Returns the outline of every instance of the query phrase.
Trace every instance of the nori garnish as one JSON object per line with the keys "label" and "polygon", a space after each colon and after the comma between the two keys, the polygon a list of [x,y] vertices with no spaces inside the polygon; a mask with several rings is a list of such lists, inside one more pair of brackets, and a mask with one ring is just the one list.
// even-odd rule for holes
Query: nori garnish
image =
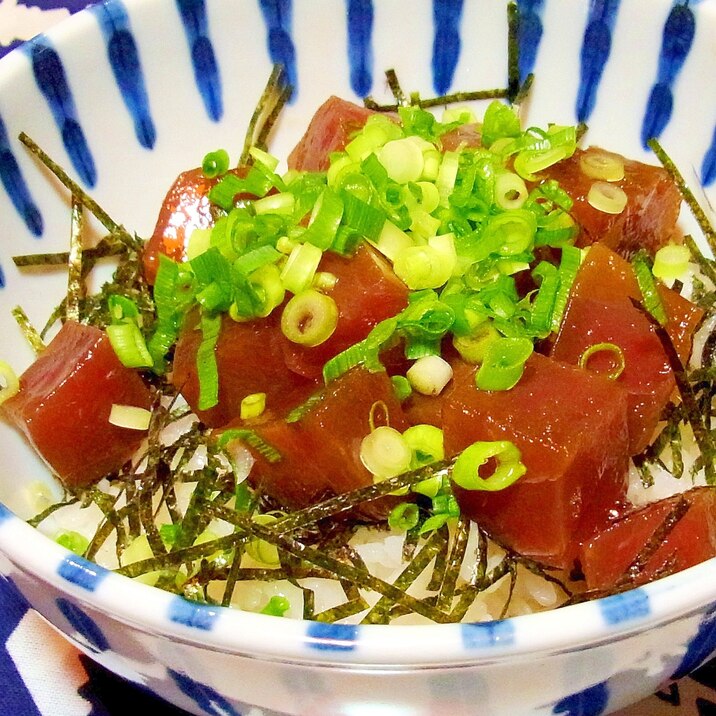
{"label": "nori garnish", "polygon": [[37,356],[44,351],[46,347],[41,335],[32,324],[24,310],[19,306],[15,306],[11,312],[21,330],[25,338]]}

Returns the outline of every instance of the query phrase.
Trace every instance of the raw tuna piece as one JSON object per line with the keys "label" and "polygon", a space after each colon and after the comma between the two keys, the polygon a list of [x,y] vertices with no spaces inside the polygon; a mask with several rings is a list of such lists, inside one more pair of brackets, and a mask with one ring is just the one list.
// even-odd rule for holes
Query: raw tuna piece
{"label": "raw tuna piece", "polygon": [[304,171],[326,171],[330,165],[329,157],[332,152],[343,150],[354,134],[360,130],[374,111],[331,95],[317,110],[303,136],[288,158],[288,168]]}
{"label": "raw tuna piece", "polygon": [[[355,368],[325,387],[324,397],[298,421],[290,424],[281,418],[260,421],[252,427],[266,442],[278,450],[283,459],[272,465],[258,453],[250,477],[252,483],[289,509],[304,508],[330,496],[373,484],[373,477],[362,464],[359,453],[362,439],[370,432],[370,414],[375,403],[381,401],[387,409],[390,425],[400,431],[408,427],[399,403],[395,397],[390,380],[385,373],[371,373],[361,368]],[[358,516],[371,520],[384,518],[395,503],[395,499],[389,498],[362,504],[357,511]]]}
{"label": "raw tuna piece", "polygon": [[334,299],[339,309],[339,316],[336,329],[329,339],[314,348],[303,347],[284,338],[284,353],[288,367],[300,375],[311,378],[320,378],[324,363],[330,358],[363,339],[377,323],[398,313],[407,305],[408,290],[405,284],[396,277],[388,263],[367,244],[362,244],[351,258],[344,258],[332,252],[324,253],[319,269],[332,274],[338,279],[335,287],[325,292]]}
{"label": "raw tuna piece", "polygon": [[474,519],[496,538],[521,553],[553,566],[569,568],[577,554],[579,544],[606,524],[624,501],[628,458],[627,449],[626,396],[621,387],[606,379],[581,369],[535,354],[528,360],[522,380],[510,391],[480,391],[474,385],[475,367],[456,363],[452,387],[446,396],[442,412],[446,455],[456,454],[474,442],[507,440],[513,442],[521,452],[527,473],[510,487],[498,492],[468,491],[455,486],[455,493],[463,513]]}
{"label": "raw tuna piece", "polygon": [[[584,544],[580,550],[580,562],[589,589],[605,590],[612,588],[621,580],[636,584],[641,584],[668,573],[677,572],[716,556],[716,489],[709,487],[700,487],[629,512]],[[634,562],[647,556],[642,552],[655,534],[657,539],[666,519],[684,507],[685,512],[668,533],[663,536],[658,547],[644,563],[637,566]]]}
{"label": "raw tuna piece", "polygon": [[[194,229],[205,229],[211,227],[215,220],[208,197],[209,190],[218,183],[219,178],[210,179],[203,175],[202,168],[195,168],[184,172],[176,179],[165,198],[153,233],[145,246],[143,258],[145,276],[150,284],[154,283],[158,266],[159,254],[164,254],[177,262],[186,261],[186,252],[189,239]],[[240,177],[245,176],[245,168],[229,170]]]}
{"label": "raw tuna piece", "polygon": [[68,487],[85,486],[120,468],[138,448],[145,432],[118,427],[108,422],[112,404],[119,404],[147,408],[151,407],[151,394],[138,374],[120,363],[105,333],[98,328],[68,321],[37,359],[20,378],[20,392],[3,404],[2,409],[7,416],[27,437],[51,468]]}
{"label": "raw tuna piece", "polygon": [[[647,317],[631,303],[630,298],[641,299],[641,293],[629,263],[604,246],[599,244],[592,246],[578,273],[560,331],[551,350],[551,356],[576,365],[586,349],[592,345],[603,342],[613,343],[621,348],[625,358],[625,369],[617,382],[627,390],[629,398],[630,453],[636,454],[642,451],[649,443],[660,416],[675,387],[674,376],[661,343]],[[670,320],[667,329],[682,359],[686,360],[690,351],[692,334],[702,317],[702,311],[673,291],[661,285],[660,294]],[[612,365],[613,357],[608,352],[593,356],[589,363],[590,370],[607,371]]]}
{"label": "raw tuna piece", "polygon": [[267,396],[267,409],[281,411],[300,402],[317,387],[316,383],[296,375],[287,369],[283,356],[283,337],[279,328],[277,316],[245,322],[236,322],[227,315],[223,316],[221,329],[215,349],[219,379],[219,403],[209,410],[198,410],[199,384],[196,366],[196,354],[202,339],[201,331],[197,326],[197,314],[189,317],[177,343],[175,352],[172,382],[204,423],[210,427],[220,427],[239,416],[242,398],[263,391]]}
{"label": "raw tuna piece", "polygon": [[[576,245],[587,246],[599,241],[621,254],[628,257],[640,248],[646,248],[652,255],[673,236],[681,204],[681,196],[673,181],[663,168],[628,159],[595,147],[585,150],[577,149],[573,156],[560,162],[543,172],[545,178],[556,179],[575,201],[571,213],[582,229]],[[628,198],[627,207],[619,214],[609,214],[595,208],[588,203],[587,198],[591,186],[596,180],[584,174],[580,167],[581,157],[598,153],[620,158],[624,163],[624,179],[611,183],[623,189]]]}

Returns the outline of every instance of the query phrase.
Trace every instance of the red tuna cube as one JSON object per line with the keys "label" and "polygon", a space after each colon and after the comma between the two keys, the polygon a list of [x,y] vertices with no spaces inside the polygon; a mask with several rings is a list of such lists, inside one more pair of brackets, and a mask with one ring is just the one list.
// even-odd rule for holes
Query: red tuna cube
{"label": "red tuna cube", "polygon": [[[256,461],[249,478],[255,486],[289,509],[300,509],[316,503],[327,497],[373,484],[373,477],[359,459],[362,439],[371,432],[370,418],[376,404],[381,406],[376,413],[376,424],[383,424],[378,417],[386,410],[390,426],[402,431],[408,426],[387,373],[371,373],[361,368],[355,368],[332,382],[322,392],[323,397],[296,422],[288,423],[282,418],[269,419],[254,425],[235,423],[233,427],[252,427],[264,441],[279,451],[281,458],[277,463],[270,463],[255,450]],[[364,519],[384,519],[395,501],[392,497],[362,504],[356,512]]]}
{"label": "red tuna cube", "polygon": [[[668,359],[649,319],[631,303],[630,298],[641,299],[641,293],[629,263],[604,246],[598,244],[591,247],[578,273],[560,331],[551,349],[551,356],[576,365],[585,350],[595,344],[606,342],[619,346],[624,354],[625,368],[617,382],[626,389],[629,397],[630,453],[636,454],[642,451],[650,441],[661,414],[675,387],[674,377]],[[687,358],[691,348],[691,337],[703,314],[701,310],[665,286],[660,286],[660,294],[669,319],[667,329],[683,361]],[[594,354],[588,365],[590,370],[600,371],[609,370],[613,363],[613,353]]]}
{"label": "red tuna cube", "polygon": [[176,345],[172,378],[173,384],[204,423],[210,427],[221,427],[240,415],[241,400],[254,393],[266,393],[267,409],[280,412],[300,402],[318,387],[317,383],[301,377],[287,369],[283,354],[283,339],[277,316],[252,321],[238,322],[223,314],[220,332],[215,349],[219,380],[218,404],[207,410],[198,410],[199,384],[196,362],[197,353],[203,335],[197,324],[197,313],[190,315]]}
{"label": "red tuna cube", "polygon": [[115,426],[108,421],[112,405],[117,404],[147,408],[151,407],[151,394],[138,374],[120,363],[105,332],[95,327],[68,321],[46,348],[20,378],[20,392],[2,405],[5,413],[27,437],[58,477],[69,487],[80,487],[90,484],[119,469],[139,447],[145,432]]}
{"label": "red tuna cube", "polygon": [[288,168],[304,171],[326,171],[330,165],[330,153],[342,151],[350,140],[365,124],[374,111],[331,95],[316,111],[304,135],[288,157]]}
{"label": "red tuna cube", "polygon": [[474,366],[456,363],[453,384],[445,399],[442,414],[446,454],[455,454],[477,441],[512,441],[521,452],[527,473],[510,487],[498,492],[468,491],[455,486],[455,493],[462,511],[504,544],[523,554],[554,566],[568,568],[572,565],[580,543],[605,525],[624,501],[628,459],[627,446],[626,395],[622,388],[607,379],[576,367],[535,354],[527,361],[521,381],[509,391],[481,391],[474,386]]}
{"label": "red tuna cube", "polygon": [[[712,487],[699,487],[630,511],[584,544],[580,550],[580,562],[589,589],[609,590],[625,579],[628,584],[642,584],[655,578],[682,570],[716,556],[716,489]],[[670,530],[666,529],[666,521],[674,518],[678,514],[682,514]],[[648,545],[650,556],[643,552]],[[652,538],[658,542],[654,545],[649,544]]]}
{"label": "red tuna cube", "polygon": [[[554,165],[544,172],[545,177],[557,180],[575,202],[571,213],[582,229],[576,243],[580,246],[587,246],[599,241],[626,257],[643,247],[653,254],[673,237],[681,205],[681,196],[671,177],[662,167],[650,165],[593,147],[586,150],[577,149],[573,156]],[[624,178],[611,184],[619,187],[626,193],[628,201],[625,209],[620,214],[610,214],[593,207],[587,199],[591,186],[596,180],[583,172],[581,164],[584,159],[596,155],[605,155],[622,161],[624,165]]]}

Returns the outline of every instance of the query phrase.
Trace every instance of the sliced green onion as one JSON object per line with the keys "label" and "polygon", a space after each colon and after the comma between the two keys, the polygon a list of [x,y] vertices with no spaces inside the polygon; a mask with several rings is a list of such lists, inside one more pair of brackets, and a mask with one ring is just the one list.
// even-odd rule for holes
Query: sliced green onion
{"label": "sliced green onion", "polygon": [[660,296],[658,291],[658,287],[653,275],[650,261],[645,250],[641,249],[636,253],[632,259],[632,265],[636,279],[643,297],[644,308],[658,321],[660,325],[665,326],[668,322],[668,317]]}
{"label": "sliced green onion", "polygon": [[[526,473],[526,468],[521,461],[521,454],[519,450],[512,442],[507,441],[476,442],[468,447],[458,456],[452,471],[452,480],[461,487],[468,490],[476,490],[497,491],[505,489],[514,483]],[[485,477],[480,474],[480,469],[494,460],[495,468],[490,475]]]}
{"label": "sliced green onion", "polygon": [[427,424],[420,424],[411,427],[403,432],[403,436],[413,452],[412,470],[422,466],[445,459],[444,448],[443,432],[440,428]]}
{"label": "sliced green onion", "polygon": [[604,152],[590,151],[581,155],[580,160],[580,168],[583,174],[591,178],[611,182],[619,181],[624,178],[624,163],[620,156]]}
{"label": "sliced green onion", "polygon": [[282,313],[281,324],[282,333],[291,341],[309,347],[314,347],[324,342],[332,335],[336,328],[339,315],[338,307],[332,298],[313,289],[308,289],[293,296],[286,305]]}
{"label": "sliced green onion", "polygon": [[152,415],[150,411],[144,408],[128,405],[112,404],[108,421],[113,425],[129,429],[144,431],[148,429],[150,424]]}
{"label": "sliced green onion", "polygon": [[249,282],[258,301],[258,305],[256,308],[256,315],[259,317],[266,317],[277,307],[283,303],[285,295],[285,290],[281,278],[281,273],[278,267],[274,264],[267,264],[255,270],[249,277]]}
{"label": "sliced green onion", "polygon": [[[247,542],[246,547],[246,551],[255,561],[271,566],[278,566],[280,562],[279,552],[276,546],[258,537]],[[251,521],[259,525],[266,526],[270,525],[278,520],[278,516],[268,513],[252,515]]]}
{"label": "sliced green onion", "polygon": [[286,290],[297,294],[310,286],[323,254],[321,249],[310,243],[297,245],[291,252],[281,274],[281,280]]}
{"label": "sliced green onion", "polygon": [[421,178],[424,165],[423,153],[421,147],[409,138],[404,138],[389,141],[376,151],[376,156],[387,172],[390,179],[400,184],[417,181]]}
{"label": "sliced green onion", "polygon": [[402,251],[414,245],[412,238],[393,223],[386,220],[378,237],[372,244],[380,252],[392,262],[394,262],[397,255]]}
{"label": "sliced green onion", "polygon": [[124,366],[134,368],[153,367],[153,360],[137,323],[122,323],[120,324],[111,324],[106,327],[108,337],[116,355]]}
{"label": "sliced green onion", "polygon": [[226,172],[229,167],[230,159],[227,151],[222,149],[207,153],[204,157],[202,163],[202,173],[208,178],[214,178]]}
{"label": "sliced green onion", "polygon": [[242,399],[240,407],[240,418],[243,420],[259,417],[264,412],[266,405],[266,393],[260,392],[262,393],[255,393],[247,396]]}
{"label": "sliced green onion", "polygon": [[502,256],[512,256],[527,251],[533,243],[537,227],[536,217],[531,212],[523,209],[518,209],[496,215],[489,220],[482,233],[481,240],[495,252]]}
{"label": "sliced green onion", "polygon": [[490,321],[485,321],[478,326],[471,334],[462,336],[453,336],[453,345],[460,354],[463,360],[469,363],[477,365],[483,362],[488,345],[501,336],[499,334]]}
{"label": "sliced green onion", "polygon": [[453,374],[452,366],[439,355],[429,355],[418,359],[408,370],[406,376],[414,390],[422,394],[435,396],[440,394],[452,378]]}
{"label": "sliced green onion", "polygon": [[447,234],[430,238],[425,246],[411,246],[399,251],[394,260],[394,270],[397,276],[410,288],[414,290],[437,288],[445,284],[454,272],[457,262],[457,256],[452,234]]}
{"label": "sliced green onion", "polygon": [[453,191],[459,170],[459,152],[453,151],[449,151],[444,153],[435,182],[438,189],[441,201],[441,205],[446,206],[449,204],[449,198]]}
{"label": "sliced green onion", "polygon": [[409,470],[413,455],[410,447],[400,432],[388,426],[379,426],[362,439],[360,447],[360,457],[363,464],[366,468],[376,479],[380,480],[400,474]]}
{"label": "sliced green onion", "polygon": [[209,228],[204,229],[200,228],[196,228],[191,233],[188,240],[186,252],[187,258],[190,261],[209,249],[211,245],[211,239],[213,230]]}
{"label": "sliced green onion", "polygon": [[365,200],[345,190],[342,194],[344,205],[344,214],[343,219],[345,226],[369,240],[374,241],[378,239],[382,231],[386,218],[385,212],[369,203]]}
{"label": "sliced green onion", "polygon": [[0,360],[0,405],[18,393],[20,389],[20,383],[18,377],[10,365],[4,361]]}
{"label": "sliced green onion", "polygon": [[329,248],[333,242],[343,217],[344,207],[342,200],[335,191],[326,187],[315,203],[308,227],[300,239],[304,242],[308,242],[323,250]]}
{"label": "sliced green onion", "polygon": [[196,363],[199,386],[198,410],[206,410],[218,404],[219,394],[219,382],[218,369],[215,352],[215,348],[221,328],[221,316],[210,316],[202,312],[200,323],[202,339],[196,353]]}
{"label": "sliced green onion", "polygon": [[477,371],[475,381],[478,388],[482,390],[509,390],[517,384],[522,376],[525,363],[533,351],[532,341],[526,338],[516,337],[503,337],[489,343],[486,349],[483,363]]}
{"label": "sliced green onion", "polygon": [[665,281],[672,281],[681,277],[687,271],[691,255],[688,247],[684,245],[669,244],[660,248],[655,254],[654,263],[652,270],[653,275]]}
{"label": "sliced green onion", "polygon": [[587,201],[591,206],[604,213],[617,215],[623,212],[628,202],[628,198],[624,190],[618,186],[602,181],[598,181],[593,183],[589,190],[587,197]]}
{"label": "sliced green onion", "polygon": [[255,200],[252,205],[254,210],[257,215],[266,214],[277,214],[290,215],[294,212],[295,198],[293,194],[289,192],[280,192],[282,193],[270,194],[262,198]]}
{"label": "sliced green onion", "polygon": [[509,172],[501,172],[496,175],[494,191],[495,195],[495,203],[504,210],[509,210],[518,209],[522,207],[529,196],[529,192],[523,179],[516,174]]}
{"label": "sliced green onion", "polygon": [[400,531],[407,531],[415,527],[419,521],[419,508],[415,503],[405,502],[397,505],[391,512],[388,518],[388,524],[392,529]]}
{"label": "sliced green onion", "polygon": [[602,375],[611,380],[617,380],[623,372],[626,366],[625,358],[623,350],[616,344],[608,342],[604,342],[590,345],[581,355],[577,364],[584,369],[589,369],[588,365],[593,356],[600,353],[610,353],[613,357],[614,367]]}
{"label": "sliced green onion", "polygon": [[488,106],[485,111],[481,129],[483,145],[489,148],[498,139],[518,137],[521,133],[520,120],[513,108],[497,100],[493,100]]}
{"label": "sliced green onion", "polygon": [[284,595],[274,595],[263,608],[260,613],[272,616],[283,617],[290,608],[290,602]]}
{"label": "sliced green onion", "polygon": [[314,276],[312,287],[320,291],[327,291],[329,292],[334,289],[338,282],[338,278],[336,275],[329,272],[317,272]]}
{"label": "sliced green onion", "polygon": [[55,542],[63,547],[76,554],[82,556],[86,551],[89,545],[89,540],[79,532],[72,530],[62,532],[55,537]]}
{"label": "sliced green onion", "polygon": [[233,174],[225,174],[217,184],[210,189],[208,196],[210,201],[225,210],[230,211],[234,205],[234,197],[244,189],[244,184],[240,178]]}
{"label": "sliced green onion", "polygon": [[249,155],[257,162],[266,167],[269,171],[274,172],[278,166],[279,162],[278,158],[268,153],[256,146],[252,146],[249,150]]}
{"label": "sliced green onion", "polygon": [[409,398],[413,391],[408,379],[403,376],[397,375],[391,377],[391,381],[395,395],[400,402],[402,402]]}
{"label": "sliced green onion", "polygon": [[565,245],[562,249],[560,265],[558,270],[559,282],[559,288],[556,296],[552,313],[552,331],[557,332],[560,328],[569,297],[582,260],[582,254],[581,250],[573,246]]}

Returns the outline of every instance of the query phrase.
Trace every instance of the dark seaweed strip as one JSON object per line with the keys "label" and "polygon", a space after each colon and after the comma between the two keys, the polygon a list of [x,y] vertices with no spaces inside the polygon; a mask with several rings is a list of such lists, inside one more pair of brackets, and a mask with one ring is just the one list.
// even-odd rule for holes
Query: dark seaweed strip
{"label": "dark seaweed strip", "polygon": [[449,543],[449,529],[446,523],[438,529],[444,539],[446,548],[437,553],[431,578],[427,586],[428,591],[438,592],[444,580],[448,562],[447,547]]}
{"label": "dark seaweed strip", "polygon": [[[111,528],[107,534],[107,538],[112,532],[116,532],[116,542],[115,549],[118,562],[122,552],[128,543],[127,536],[122,517],[114,507],[119,496],[112,498],[94,487],[89,493],[90,498],[99,508],[103,513],[105,521]],[[84,556],[89,559],[93,559],[96,552],[100,545],[95,547],[95,539],[97,535],[96,532],[86,550]]]}
{"label": "dark seaweed strip", "polygon": [[179,550],[135,562],[121,567],[116,570],[117,573],[133,578],[149,572],[166,570],[173,567],[177,568],[183,564],[192,562],[206,557],[217,551],[231,550],[237,543],[246,542],[252,535],[237,533],[228,535]]}
{"label": "dark seaweed strip", "polygon": [[456,458],[452,457],[382,481],[378,483],[337,495],[314,505],[294,512],[278,520],[269,527],[272,531],[283,534],[306,526],[349,510],[362,503],[377,499],[404,487],[408,487],[446,471],[452,466]]}
{"label": "dark seaweed strip", "polygon": [[534,81],[534,73],[529,73],[521,85],[515,97],[512,102],[514,107],[518,107],[528,96]]}
{"label": "dark seaweed strip", "polygon": [[702,252],[694,240],[690,235],[684,235],[684,243],[689,250],[692,258],[697,263],[702,274],[708,278],[715,287],[716,285],[716,268],[713,261],[704,256]]}
{"label": "dark seaweed strip", "polygon": [[[57,252],[55,253],[44,253],[17,255],[12,257],[13,262],[17,268],[45,268],[55,266],[65,268],[70,260],[70,252]],[[93,265],[98,259],[126,253],[127,248],[120,243],[111,241],[111,234],[99,241],[96,247],[83,249],[84,264],[91,261]],[[88,268],[84,266],[85,276]]]}
{"label": "dark seaweed strip", "polygon": [[63,501],[55,503],[26,521],[31,527],[36,527],[55,512],[59,509],[65,507],[76,504],[79,500],[77,497],[72,497]]}
{"label": "dark seaweed strip", "polygon": [[517,572],[514,563],[512,563],[509,570],[510,574],[510,579],[507,598],[506,599],[498,619],[503,619],[507,616],[514,592],[517,580]]}
{"label": "dark seaweed strip", "polygon": [[[690,374],[691,381],[698,384],[701,383],[709,383],[716,380],[716,366],[712,365],[708,367],[694,369]],[[716,331],[710,335],[714,336],[714,348],[716,348]]]}
{"label": "dark seaweed strip", "polygon": [[678,427],[678,425],[672,425],[670,429],[670,436],[669,445],[671,453],[672,463],[671,472],[674,477],[679,479],[683,476],[684,466],[682,448],[682,438],[681,431]]}
{"label": "dark seaweed strip", "polygon": [[697,222],[714,256],[716,256],[716,231],[710,222],[706,214],[699,204],[690,188],[689,188],[682,175],[656,138],[650,138],[647,143],[674,181]]}
{"label": "dark seaweed strip", "polygon": [[443,611],[449,611],[451,608],[461,567],[465,556],[470,529],[470,521],[460,516],[458,520],[448,558],[446,567],[437,597],[436,607]]}
{"label": "dark seaweed strip", "polygon": [[251,157],[249,151],[257,142],[257,138],[261,132],[262,118],[266,113],[268,107],[273,108],[277,103],[277,98],[283,95],[282,86],[285,80],[283,66],[276,64],[273,68],[265,87],[248,123],[242,153],[239,160],[239,167],[251,163]]}
{"label": "dark seaweed strip", "polygon": [[132,538],[136,538],[141,532],[141,521],[138,510],[136,497],[137,491],[137,486],[134,479],[126,479],[124,482],[124,488],[126,496],[126,504],[127,508],[126,515],[128,532]]}
{"label": "dark seaweed strip", "polygon": [[385,70],[385,75],[389,88],[395,99],[398,106],[404,106],[408,104],[408,100],[404,92],[401,87],[395,71],[393,68]]}
{"label": "dark seaweed strip", "polygon": [[643,487],[646,488],[652,487],[654,483],[654,479],[650,467],[653,463],[653,461],[647,460],[643,453],[633,457],[633,462],[639,473],[640,477],[640,481]]}
{"label": "dark seaweed strip", "polygon": [[36,355],[40,354],[46,347],[42,338],[30,321],[24,310],[19,306],[15,306],[11,312],[22,332],[25,338]]}
{"label": "dark seaweed strip", "polygon": [[67,173],[55,162],[25,133],[21,132],[18,138],[56,177],[100,222],[107,230],[118,238],[129,247],[136,250],[141,249],[142,243],[136,236],[132,236],[124,227],[116,223],[92,197],[83,190],[81,186],[71,179]]}
{"label": "dark seaweed strip", "polygon": [[423,601],[402,592],[398,587],[372,575],[366,570],[360,569],[340,561],[292,538],[283,534],[276,534],[273,530],[266,527],[252,522],[241,515],[237,514],[233,517],[240,522],[242,528],[253,536],[262,539],[296,557],[333,572],[340,578],[352,580],[365,589],[370,589],[390,599],[398,604],[402,604],[413,611],[439,623],[448,622],[448,615],[439,611],[428,605]]}
{"label": "dark seaweed strip", "polygon": [[[243,554],[243,550],[238,543],[234,549],[234,553],[229,568],[228,573],[225,578],[225,584],[221,602],[222,606],[229,606],[231,602],[236,584],[239,579],[241,568],[241,563]],[[265,572],[270,570],[261,570]]]}
{"label": "dark seaweed strip", "polygon": [[341,604],[318,613],[314,613],[313,620],[326,623],[333,623],[354,615],[368,608],[367,602],[361,597],[357,598],[351,599]]}
{"label": "dark seaweed strip", "polygon": [[414,527],[406,532],[402,553],[403,557],[403,561],[410,561],[415,553],[420,539],[420,522]]}
{"label": "dark seaweed strip", "polygon": [[[434,531],[410,562],[396,579],[394,583],[397,588],[407,590],[419,575],[425,570],[432,560],[437,558],[445,549],[447,542],[443,534],[438,531]],[[363,618],[362,623],[388,623],[388,610],[391,605],[391,599],[384,596],[380,598],[370,611]]]}
{"label": "dark seaweed strip", "polygon": [[469,92],[460,92],[448,94],[426,99],[420,99],[417,103],[420,107],[425,109],[437,106],[474,101],[490,99],[500,99],[508,97],[508,90],[505,88],[495,88],[493,89],[481,90]]}
{"label": "dark seaweed strip", "polygon": [[511,104],[514,102],[520,90],[519,65],[519,33],[520,13],[516,2],[509,2],[507,7],[508,21],[508,46],[507,51],[508,63],[508,98]]}
{"label": "dark seaweed strip", "polygon": [[714,465],[714,457],[716,453],[714,445],[714,438],[706,427],[693,390],[687,378],[685,369],[668,333],[651,315],[640,303],[632,299],[633,305],[645,315],[652,325],[666,355],[674,375],[675,380],[687,417],[703,459],[706,480],[709,485],[716,485],[716,471]]}
{"label": "dark seaweed strip", "polygon": [[83,208],[74,196],[72,202],[70,248],[67,265],[68,269],[68,283],[65,306],[65,319],[80,321],[80,302],[84,294],[83,269],[83,241],[82,237],[84,221]]}
{"label": "dark seaweed strip", "polygon": [[264,151],[267,149],[268,139],[270,133],[277,121],[280,114],[293,93],[293,87],[286,83],[281,89],[277,97],[274,105],[266,117],[257,136],[256,146]]}

